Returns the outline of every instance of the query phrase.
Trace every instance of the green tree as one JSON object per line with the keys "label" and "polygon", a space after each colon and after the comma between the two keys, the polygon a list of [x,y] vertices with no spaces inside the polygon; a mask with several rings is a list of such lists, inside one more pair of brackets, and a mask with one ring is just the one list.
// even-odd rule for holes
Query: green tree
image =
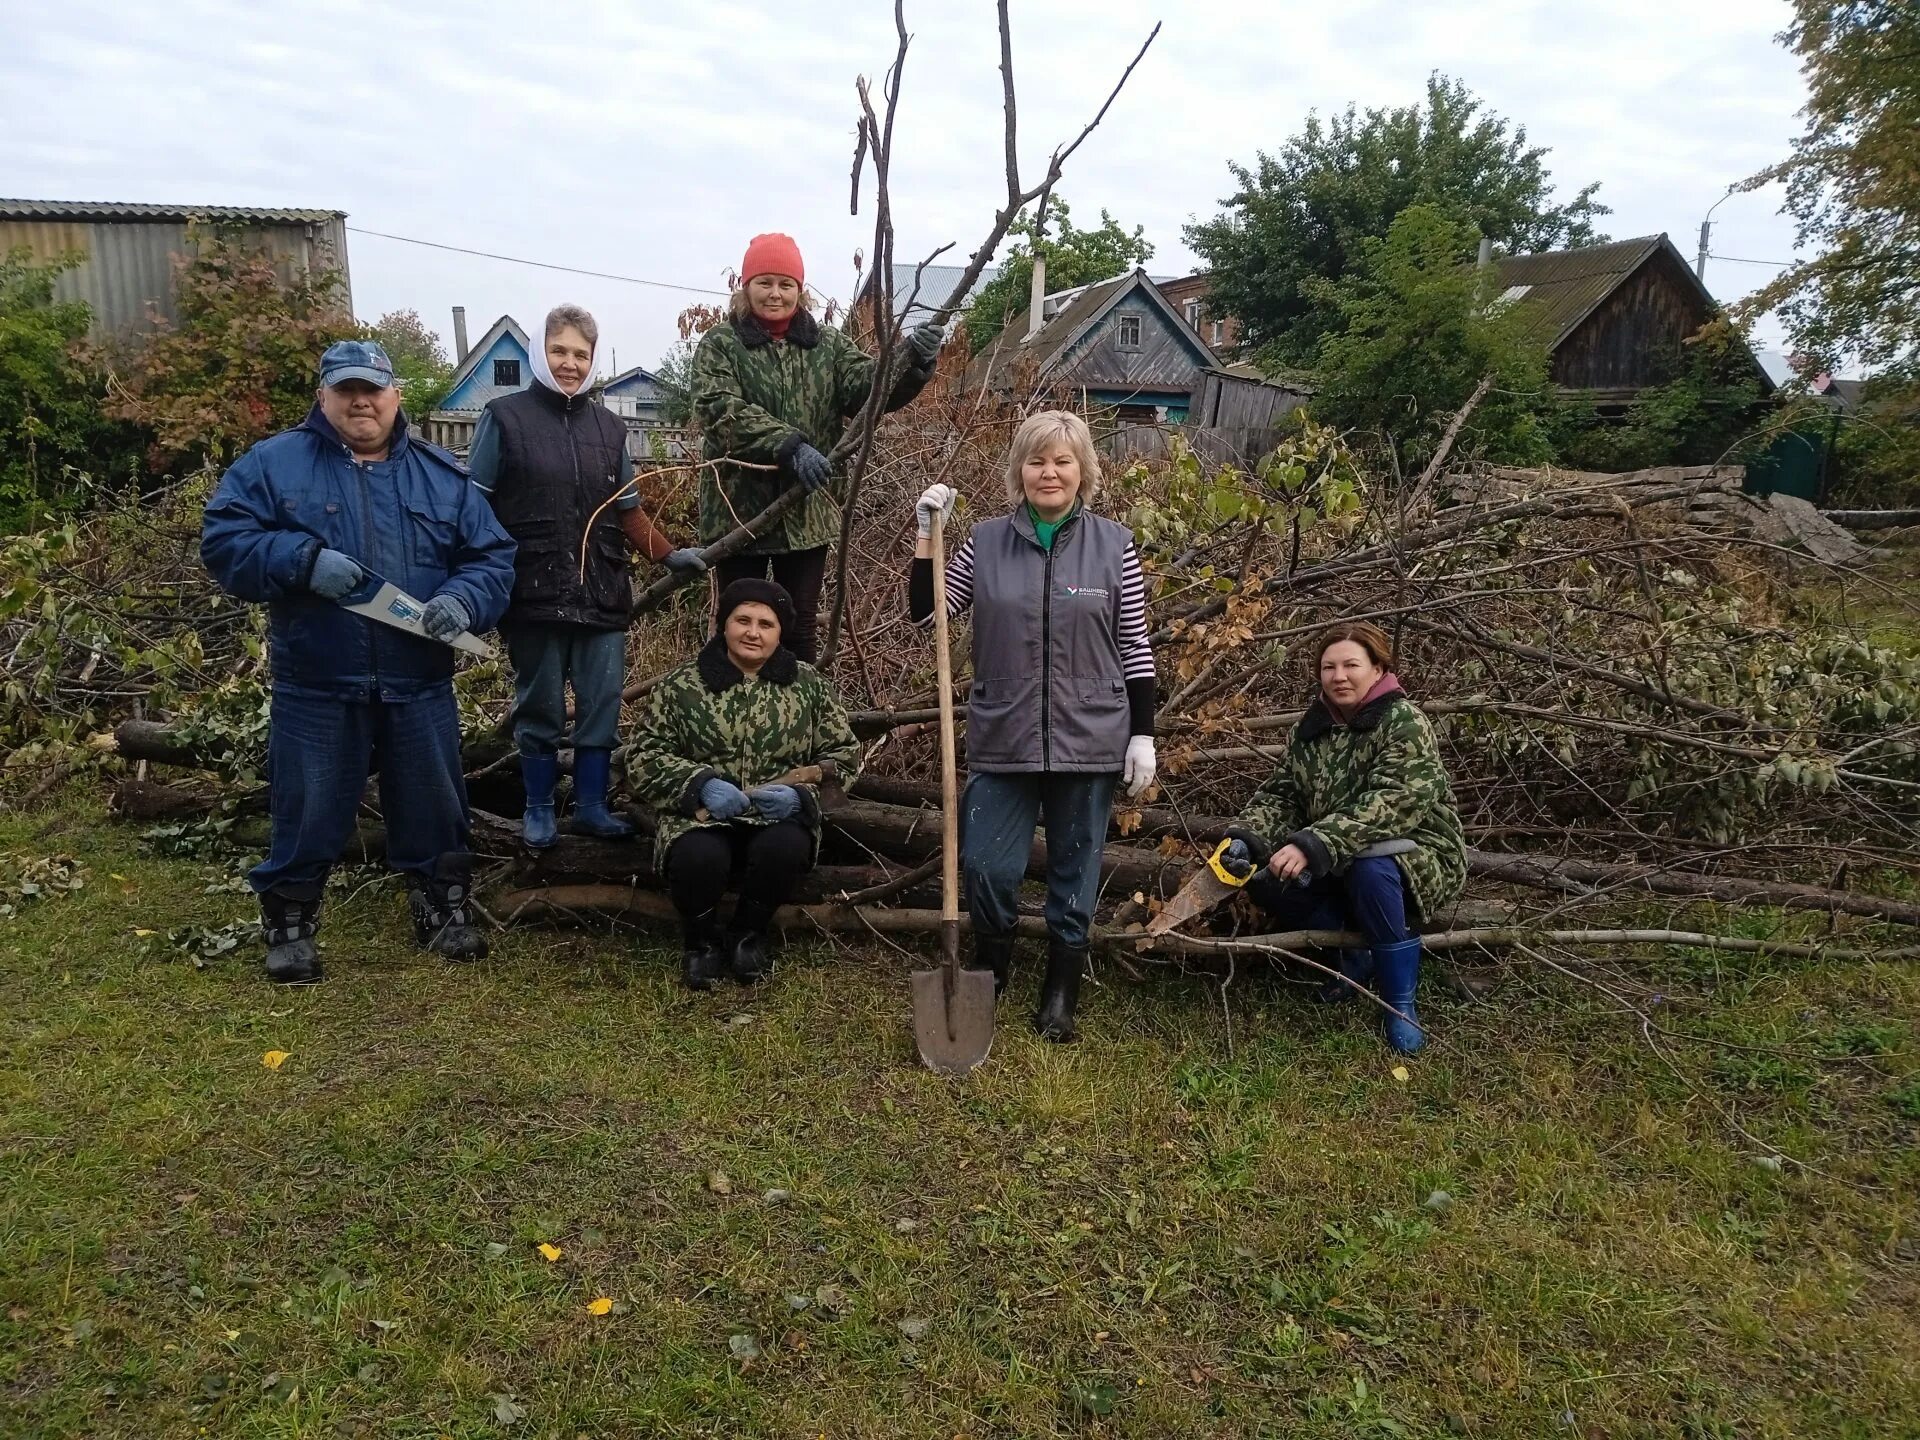
{"label": "green tree", "polygon": [[661,414],[667,424],[685,426],[692,420],[691,392],[693,355],[696,347],[692,340],[682,339],[671,346],[654,368],[662,397]]}
{"label": "green tree", "polygon": [[1780,178],[1788,185],[1784,208],[1797,222],[1799,244],[1822,251],[1817,258],[1786,271],[1742,306],[1755,315],[1778,306],[1797,347],[1834,364],[1847,357],[1867,365],[1912,366],[1920,357],[1920,114],[1920,7],[1908,0],[1794,0],[1795,20],[1779,38],[1800,56],[1808,90],[1805,132],[1794,142],[1792,158],[1744,182],[1749,189]]}
{"label": "green tree", "polygon": [[371,337],[384,345],[400,381],[405,412],[416,424],[438,407],[450,390],[455,368],[437,333],[430,329],[415,309],[387,312],[371,328]]}
{"label": "green tree", "polygon": [[1920,376],[1910,372],[1889,372],[1867,381],[1859,406],[1839,422],[1833,462],[1831,501],[1836,507],[1885,508],[1920,508]]}
{"label": "green tree", "polygon": [[1457,452],[1521,464],[1547,458],[1549,434],[1543,420],[1551,406],[1545,345],[1525,337],[1522,317],[1496,300],[1497,279],[1460,258],[1475,232],[1436,206],[1414,205],[1396,217],[1384,239],[1366,241],[1349,272],[1338,281],[1311,280],[1314,302],[1334,318],[1335,329],[1319,344],[1316,414],[1342,427],[1368,432],[1391,451],[1403,473],[1424,464],[1453,416],[1487,375],[1495,376],[1494,387],[1475,410],[1456,444]]}
{"label": "green tree", "polygon": [[1425,104],[1356,113],[1352,107],[1324,122],[1317,114],[1275,155],[1260,152],[1255,166],[1229,165],[1238,187],[1216,217],[1187,226],[1185,240],[1212,268],[1210,306],[1241,321],[1243,346],[1274,366],[1311,364],[1322,337],[1340,325],[1321,281],[1340,281],[1371,241],[1385,236],[1396,217],[1415,203],[1436,208],[1460,223],[1465,260],[1483,235],[1511,254],[1596,243],[1595,219],[1609,212],[1594,199],[1597,182],[1557,204],[1542,147],[1528,146],[1526,129],[1492,113],[1461,83],[1435,73],[1427,82]]}
{"label": "green tree", "polygon": [[[1046,260],[1046,286],[1049,293],[1109,279],[1142,265],[1155,253],[1139,225],[1129,234],[1103,207],[1099,226],[1086,231],[1073,227],[1067,202],[1055,195],[1049,202],[1040,252]],[[999,274],[980,289],[966,311],[965,321],[971,347],[976,354],[997,337],[1006,323],[1028,307],[1034,263],[1034,227],[1032,215],[1024,215],[1009,228],[1010,245]]]}
{"label": "green tree", "polygon": [[24,248],[0,257],[0,533],[15,533],[33,527],[52,513],[77,507],[89,483],[112,479],[115,471],[127,471],[138,446],[128,432],[105,421],[102,415],[103,377],[87,363],[84,342],[91,315],[84,302],[54,300],[56,276],[78,262],[72,258],[40,264]]}
{"label": "green tree", "polygon": [[248,445],[297,423],[312,406],[319,357],[333,341],[365,334],[344,306],[339,272],[321,267],[283,281],[268,253],[247,249],[234,234],[197,226],[190,234],[189,254],[175,259],[178,321],[130,343],[118,359],[120,381],[108,413],[145,427],[152,435],[147,461],[155,472],[229,463]]}

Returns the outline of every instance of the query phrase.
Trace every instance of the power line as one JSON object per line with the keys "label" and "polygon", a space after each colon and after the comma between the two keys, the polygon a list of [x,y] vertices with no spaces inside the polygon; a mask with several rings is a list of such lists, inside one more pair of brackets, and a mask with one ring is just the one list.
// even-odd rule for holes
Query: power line
{"label": "power line", "polygon": [[1800,261],[1778,261],[1726,256],[1715,253],[1708,258],[1734,263],[1768,266],[1775,268],[1791,268],[1801,263]]}
{"label": "power line", "polygon": [[435,249],[549,270],[698,295],[727,296],[731,292],[657,281],[516,257],[348,225],[346,229],[352,232]]}

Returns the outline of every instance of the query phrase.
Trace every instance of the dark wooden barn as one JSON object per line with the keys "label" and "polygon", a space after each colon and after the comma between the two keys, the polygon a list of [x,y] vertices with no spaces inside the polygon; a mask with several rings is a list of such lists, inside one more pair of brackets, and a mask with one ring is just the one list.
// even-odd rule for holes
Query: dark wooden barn
{"label": "dark wooden barn", "polygon": [[1495,259],[1502,288],[1499,302],[1513,305],[1526,320],[1529,333],[1549,347],[1551,379],[1562,388],[1584,393],[1601,406],[1628,404],[1640,391],[1671,379],[1682,356],[1684,342],[1720,312],[1716,302],[1664,233],[1571,250]]}

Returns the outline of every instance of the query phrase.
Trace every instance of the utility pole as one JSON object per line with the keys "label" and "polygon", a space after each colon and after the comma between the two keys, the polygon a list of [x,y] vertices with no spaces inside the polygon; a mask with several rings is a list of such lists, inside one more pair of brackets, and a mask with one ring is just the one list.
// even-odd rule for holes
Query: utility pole
{"label": "utility pole", "polygon": [[1725,192],[1709,209],[1700,225],[1696,266],[1696,276],[1704,284],[1709,253],[1709,242],[1711,227],[1711,218],[1714,211],[1736,192],[1736,187],[1730,184]]}

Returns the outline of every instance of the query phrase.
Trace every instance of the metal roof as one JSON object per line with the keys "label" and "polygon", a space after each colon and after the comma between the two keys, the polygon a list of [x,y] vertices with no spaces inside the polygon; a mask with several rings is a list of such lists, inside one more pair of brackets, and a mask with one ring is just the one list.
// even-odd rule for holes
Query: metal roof
{"label": "metal roof", "polygon": [[0,219],[27,219],[108,222],[135,220],[182,223],[192,220],[257,224],[321,224],[345,217],[345,211],[312,209],[270,208],[213,205],[193,206],[138,203],[57,201],[0,198]]}
{"label": "metal roof", "polygon": [[1528,336],[1543,341],[1551,351],[1586,319],[1625,280],[1663,246],[1672,247],[1664,233],[1580,248],[1532,255],[1499,257],[1493,262],[1500,283],[1510,295],[1510,302],[1525,320]]}
{"label": "metal roof", "polygon": [[1151,277],[1137,269],[1112,278],[1048,296],[1048,300],[1063,299],[1067,302],[1054,311],[1030,337],[1027,333],[1027,310],[1012,318],[993,342],[973,361],[968,374],[968,384],[1002,385],[1010,381],[1016,368],[1032,360],[1036,375],[1045,376],[1055,363],[1101,320],[1124,296],[1138,290],[1183,334],[1182,339],[1205,356],[1202,368],[1216,367],[1219,359],[1179,317]]}
{"label": "metal roof", "polygon": [[[906,321],[910,308],[912,317],[917,323],[926,321],[948,297],[965,273],[965,265],[928,264],[918,275],[918,296],[909,308],[908,301],[915,293],[917,264],[896,262],[891,268],[891,293],[896,322]],[[988,283],[998,275],[1000,266],[990,265],[984,268],[965,298],[968,302]],[[865,297],[877,273],[870,270],[864,276],[855,298],[856,304]]]}

